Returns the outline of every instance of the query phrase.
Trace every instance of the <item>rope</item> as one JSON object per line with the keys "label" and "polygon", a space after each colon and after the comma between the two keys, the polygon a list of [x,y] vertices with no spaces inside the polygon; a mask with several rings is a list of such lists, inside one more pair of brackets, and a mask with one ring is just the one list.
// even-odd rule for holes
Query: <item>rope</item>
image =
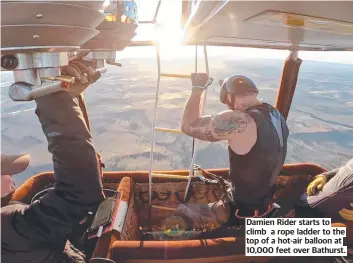
{"label": "rope", "polygon": [[195,73],[197,73],[197,68],[198,70],[197,66],[198,68],[198,46],[196,43],[195,48]]}
{"label": "rope", "polygon": [[[195,73],[197,73],[198,65],[198,46],[196,43],[195,48],[196,46],[195,53]],[[192,158],[194,156],[195,148],[195,139],[193,136],[192,145],[192,156],[191,154]]]}
{"label": "rope", "polygon": [[[189,187],[190,189],[192,175],[194,174],[194,166],[196,158],[196,154],[197,142],[194,137],[193,140],[193,153],[191,162],[190,167],[188,180],[184,197],[184,200],[186,200],[188,193]],[[208,61],[207,48],[205,44],[204,48],[204,52],[205,64],[206,72],[209,76],[209,68]],[[201,114],[202,116],[204,111],[206,100],[207,94],[207,90],[206,88],[204,95],[201,108]],[[195,71],[197,71],[197,46],[196,44],[196,48],[195,57],[196,55],[195,62]]]}
{"label": "rope", "polygon": [[156,45],[157,60],[157,64],[158,74],[156,92],[155,96],[155,100],[153,120],[151,135],[152,139],[150,155],[149,170],[149,204],[151,207],[152,203],[152,174],[153,158],[154,146],[155,136],[155,132],[156,120],[158,103],[159,97],[160,79],[161,75],[160,64],[160,59],[159,44]]}

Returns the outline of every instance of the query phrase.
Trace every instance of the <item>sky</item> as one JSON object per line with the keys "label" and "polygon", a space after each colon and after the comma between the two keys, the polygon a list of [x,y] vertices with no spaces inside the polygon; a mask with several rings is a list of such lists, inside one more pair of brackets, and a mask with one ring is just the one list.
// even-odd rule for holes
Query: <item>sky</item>
{"label": "sky", "polygon": [[[172,59],[180,57],[193,58],[195,54],[195,47],[182,47],[179,43],[182,37],[182,31],[180,27],[181,1],[177,0],[162,1],[157,20],[158,25],[144,24],[140,24],[137,30],[137,35],[133,40],[137,41],[142,40],[159,40],[161,47],[161,57],[164,59]],[[285,59],[288,55],[290,51],[247,48],[227,47],[208,47],[208,56],[225,56],[230,58],[255,58],[278,59]],[[349,64],[353,64],[353,51],[335,52],[315,52],[303,51],[299,53],[299,57],[304,60],[308,60],[330,62]],[[139,21],[151,21],[154,15],[158,0],[136,0],[138,7]],[[134,58],[155,57],[155,53],[152,47],[131,47],[117,53],[117,58]]]}

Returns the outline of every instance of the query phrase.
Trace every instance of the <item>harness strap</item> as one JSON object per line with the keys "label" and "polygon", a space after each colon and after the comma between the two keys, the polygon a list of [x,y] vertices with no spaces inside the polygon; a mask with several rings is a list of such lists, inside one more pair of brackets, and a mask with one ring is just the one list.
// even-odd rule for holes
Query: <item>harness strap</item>
{"label": "harness strap", "polygon": [[280,114],[277,110],[272,110],[274,111],[271,111],[270,115],[272,123],[273,124],[275,129],[276,129],[277,135],[279,139],[280,143],[280,147],[282,148],[284,143],[283,141],[283,137],[282,122]]}
{"label": "harness strap", "polygon": [[[211,180],[199,175],[197,175],[198,178],[206,184],[219,184],[222,188],[226,187],[225,191],[227,192],[220,198],[221,199],[225,196],[227,196],[229,202],[236,206],[236,202],[234,200],[233,196],[233,192],[234,188],[230,182],[222,177],[214,174],[210,172],[203,170],[200,166],[196,166],[195,169],[199,170],[211,177],[215,180]],[[251,217],[252,218],[263,218],[268,216],[268,215],[272,216],[274,209],[277,209],[281,207],[277,204],[272,202],[274,198],[272,198],[270,202],[268,204],[266,209],[260,211],[258,208],[254,208],[253,211],[253,215],[251,216],[240,216],[238,212],[242,209],[237,208],[234,213],[234,216],[239,219],[243,219]]]}

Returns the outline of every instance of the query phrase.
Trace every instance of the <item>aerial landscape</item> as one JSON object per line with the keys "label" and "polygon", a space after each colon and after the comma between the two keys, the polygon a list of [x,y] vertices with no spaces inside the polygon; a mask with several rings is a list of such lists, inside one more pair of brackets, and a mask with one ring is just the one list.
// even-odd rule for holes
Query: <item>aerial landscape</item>
{"label": "aerial landscape", "polygon": [[[151,130],[157,75],[156,62],[154,58],[132,58],[119,61],[124,65],[120,68],[111,66],[98,82],[89,87],[85,95],[95,145],[98,152],[102,155],[107,171],[116,170],[148,170],[151,144]],[[353,156],[353,65],[322,62],[304,61],[301,67],[296,91],[288,120],[290,135],[286,163],[311,162],[321,165],[328,169],[338,166]],[[35,102],[13,102],[8,95],[8,87],[12,82],[12,73],[1,73],[1,141],[2,153],[28,153],[32,156],[29,169],[16,177],[16,183],[21,184],[32,175],[40,172],[52,170],[51,157],[47,150],[47,143],[35,114]],[[215,80],[209,89],[205,114],[213,114],[226,109],[219,101],[219,80],[233,74],[243,74],[253,79],[260,90],[259,96],[263,101],[274,104],[282,72],[283,60],[271,59],[247,59],[243,58],[233,59],[218,57],[210,57],[210,74]],[[157,120],[157,126],[178,129],[184,105],[191,89],[190,79],[166,79],[161,81]],[[153,169],[157,170],[188,169],[191,160],[192,138],[182,135],[157,132]],[[228,155],[225,142],[217,143],[198,143],[196,163],[205,168],[228,167]],[[192,60],[184,58],[162,61],[163,70],[170,73],[189,74],[194,70]]]}

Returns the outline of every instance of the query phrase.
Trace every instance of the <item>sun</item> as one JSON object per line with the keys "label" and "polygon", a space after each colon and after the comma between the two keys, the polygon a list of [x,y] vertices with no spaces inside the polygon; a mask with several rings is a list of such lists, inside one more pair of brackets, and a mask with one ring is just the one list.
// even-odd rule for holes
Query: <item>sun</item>
{"label": "sun", "polygon": [[179,56],[183,52],[184,30],[177,26],[168,26],[158,25],[156,28],[156,37],[155,41],[160,45],[160,50],[161,56],[170,58],[175,58]]}
{"label": "sun", "polygon": [[176,43],[180,44],[183,42],[184,38],[184,30],[176,25],[164,25],[162,24],[158,25],[157,23],[156,28],[156,40],[162,44],[166,43],[171,44]]}

